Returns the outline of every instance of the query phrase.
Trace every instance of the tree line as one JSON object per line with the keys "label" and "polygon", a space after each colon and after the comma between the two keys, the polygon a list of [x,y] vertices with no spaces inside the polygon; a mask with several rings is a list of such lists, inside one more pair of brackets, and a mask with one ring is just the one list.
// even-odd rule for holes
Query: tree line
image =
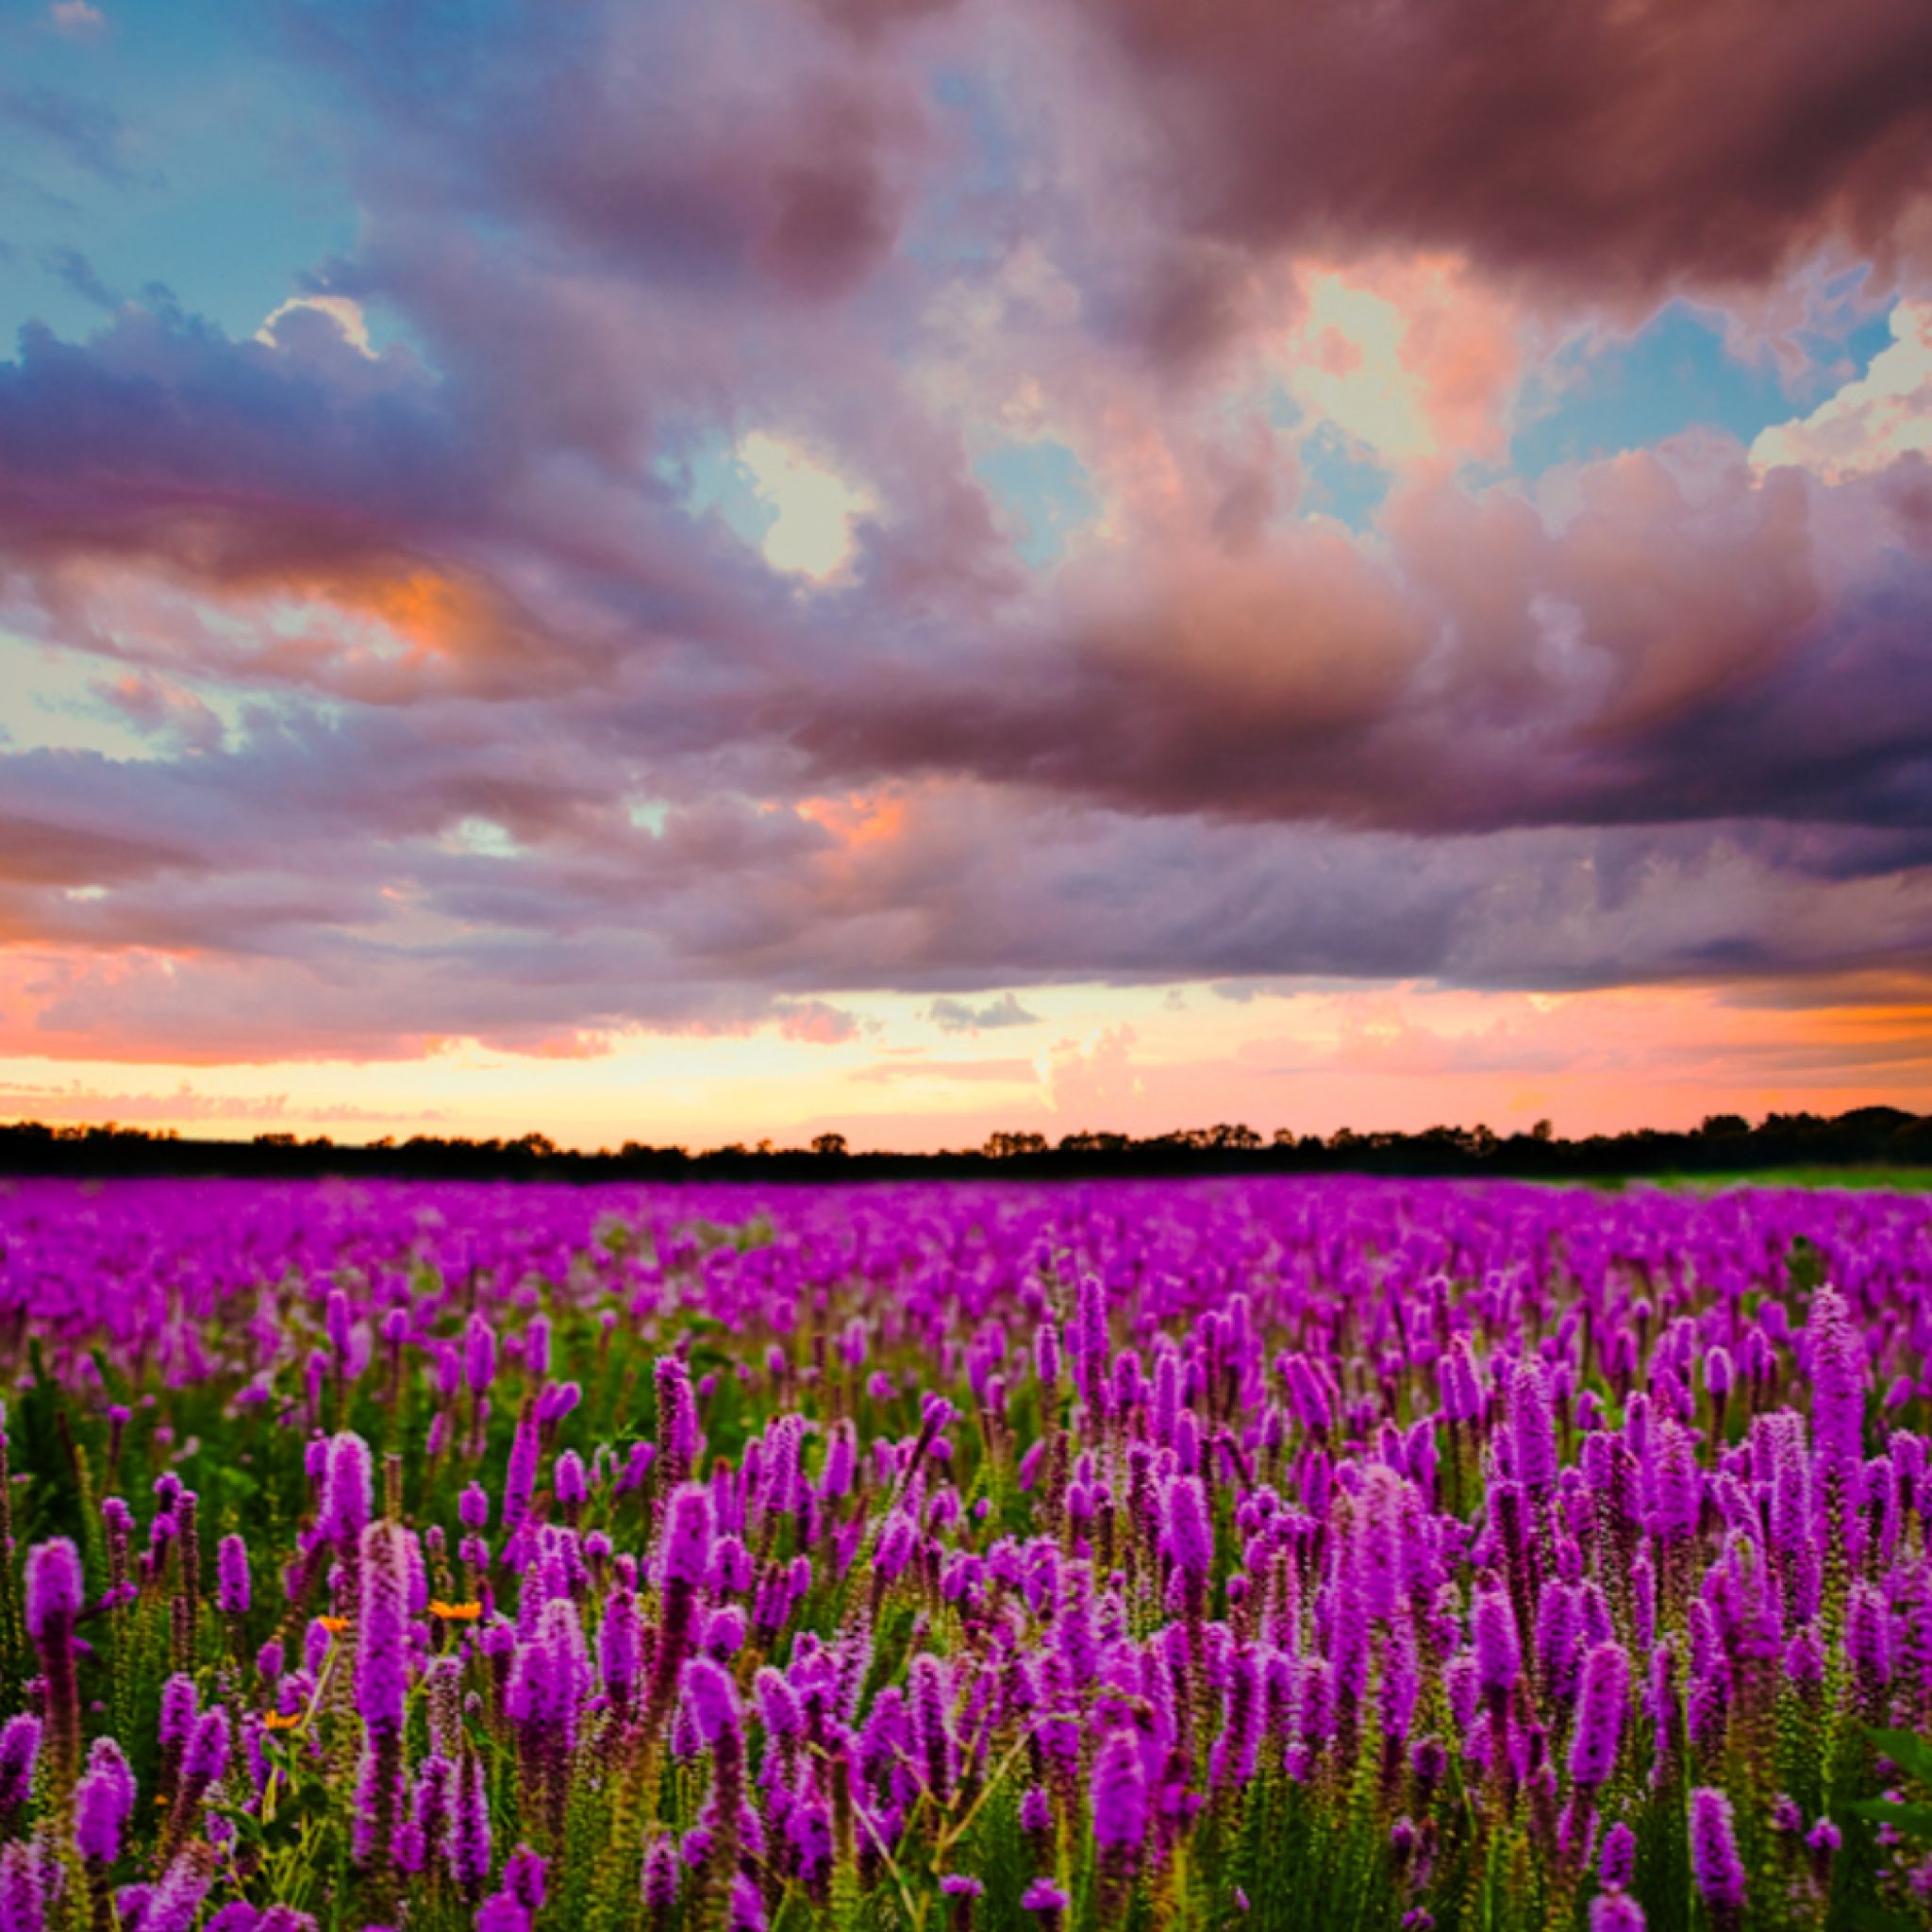
{"label": "tree line", "polygon": [[1790,1168],[1932,1168],[1932,1118],[1875,1105],[1832,1117],[1773,1112],[1755,1125],[1737,1114],[1711,1115],[1693,1130],[1645,1129],[1567,1140],[1542,1121],[1526,1132],[1496,1134],[1488,1127],[1434,1126],[1419,1132],[1339,1130],[1325,1137],[1279,1127],[1267,1137],[1242,1123],[1142,1136],[1081,1129],[1051,1139],[1036,1131],[995,1131],[979,1147],[925,1153],[853,1151],[843,1134],[825,1131],[802,1147],[734,1143],[698,1151],[627,1140],[618,1148],[571,1149],[536,1131],[509,1140],[422,1135],[354,1144],[270,1131],[242,1141],[191,1138],[114,1124],[76,1125],[24,1122],[0,1126],[0,1174],[83,1176],[368,1177],[592,1181],[803,1181],[936,1178],[1091,1178],[1227,1174],[1377,1174],[1396,1176],[1575,1178],[1745,1174]]}

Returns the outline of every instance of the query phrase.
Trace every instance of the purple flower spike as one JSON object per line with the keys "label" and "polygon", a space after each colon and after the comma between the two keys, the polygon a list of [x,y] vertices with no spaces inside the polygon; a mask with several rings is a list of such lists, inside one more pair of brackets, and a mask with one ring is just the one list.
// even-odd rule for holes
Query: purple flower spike
{"label": "purple flower spike", "polygon": [[503,1890],[525,1905],[533,1913],[539,1911],[545,1903],[547,1883],[548,1861],[527,1845],[519,1844],[511,1851],[506,1862],[503,1877]]}
{"label": "purple flower spike", "polygon": [[373,1481],[371,1455],[367,1442],[352,1432],[344,1432],[330,1441],[318,1529],[324,1540],[333,1544],[346,1560],[351,1558],[363,1531],[371,1520]]}
{"label": "purple flower spike", "polygon": [[708,1571],[712,1534],[712,1511],[709,1492],[700,1484],[689,1483],[682,1485],[672,1498],[665,1533],[662,1565],[664,1580],[702,1588]]}
{"label": "purple flower spike", "polygon": [[1861,1452],[1864,1390],[1868,1365],[1864,1343],[1850,1320],[1845,1301],[1834,1289],[1825,1286],[1814,1296],[1805,1335],[1811,1380],[1812,1436],[1819,1452],[1846,1464],[1857,1461]]}
{"label": "purple flower spike", "polygon": [[1629,1824],[1620,1820],[1606,1832],[1599,1857],[1598,1873],[1600,1883],[1608,1890],[1627,1890],[1634,1879],[1637,1850],[1636,1836]]}
{"label": "purple flower spike", "polygon": [[75,1794],[75,1832],[76,1847],[85,1861],[110,1867],[121,1855],[123,1834],[136,1799],[136,1781],[122,1751],[110,1738],[99,1738],[91,1746],[85,1774],[76,1785]]}
{"label": "purple flower spike", "polygon": [[715,1746],[727,1732],[736,1735],[741,1727],[736,1691],[731,1677],[720,1665],[704,1656],[691,1658],[685,1667],[685,1688],[698,1729],[707,1746]]}
{"label": "purple flower spike", "polygon": [[475,1932],[530,1932],[531,1919],[527,1907],[520,1901],[507,1893],[497,1893],[485,1900],[476,1911],[475,1921]]}
{"label": "purple flower spike", "polygon": [[358,1586],[359,1615],[356,1632],[355,1689],[358,1713],[370,1730],[395,1734],[402,1728],[407,1687],[408,1602],[408,1576],[403,1531],[390,1523],[372,1524],[362,1536]]}
{"label": "purple flower spike", "polygon": [[466,1895],[474,1896],[487,1881],[491,1860],[491,1835],[484,1768],[481,1757],[471,1756],[458,1774],[456,1800],[449,1818],[445,1855],[452,1880]]}
{"label": "purple flower spike", "polygon": [[1701,1786],[1690,1792],[1690,1829],[1692,1873],[1699,1892],[1715,1918],[1726,1924],[1740,1922],[1745,1899],[1746,1877],[1736,1841],[1733,1805],[1727,1794],[1714,1788]]}
{"label": "purple flower spike", "polygon": [[1165,1524],[1167,1554],[1179,1573],[1193,1579],[1204,1579],[1211,1567],[1213,1552],[1213,1533],[1203,1486],[1198,1476],[1178,1476],[1169,1483],[1165,1497]]}
{"label": "purple flower spike", "polygon": [[217,1607],[224,1614],[238,1617],[246,1615],[251,1606],[251,1581],[247,1548],[244,1540],[237,1533],[223,1536],[217,1550]]}
{"label": "purple flower spike", "polygon": [[0,1729],[0,1832],[5,1830],[28,1799],[42,1738],[42,1719],[31,1713],[22,1713],[8,1720]]}
{"label": "purple flower spike", "polygon": [[1641,1907],[1624,1892],[1601,1894],[1591,1902],[1589,1924],[1590,1932],[1646,1932],[1646,1919]]}
{"label": "purple flower spike", "polygon": [[1092,1778],[1093,1830],[1096,1840],[1103,1848],[1138,1849],[1145,1835],[1148,1811],[1147,1790],[1140,1746],[1132,1731],[1118,1728],[1109,1735],[1095,1762]]}
{"label": "purple flower spike", "polygon": [[1493,1587],[1478,1592],[1473,1613],[1473,1631],[1478,1680],[1484,1690],[1493,1695],[1505,1695],[1513,1688],[1521,1673],[1522,1650],[1514,1611],[1507,1593]]}
{"label": "purple flower spike", "polygon": [[473,1395],[480,1396],[490,1389],[496,1374],[497,1345],[495,1332],[489,1321],[479,1313],[471,1316],[465,1331],[463,1357],[464,1381]]}
{"label": "purple flower spike", "polygon": [[0,1851],[0,1925],[7,1932],[43,1932],[47,1910],[47,1888],[40,1852],[36,1845],[15,1840]]}
{"label": "purple flower spike", "polygon": [[644,1904],[655,1914],[668,1914],[675,1906],[678,1888],[679,1867],[675,1843],[669,1834],[661,1833],[653,1840],[645,1857],[642,1873],[642,1896]]}
{"label": "purple flower spike", "polygon": [[25,1614],[29,1637],[43,1651],[53,1644],[67,1642],[84,1601],[84,1584],[80,1559],[74,1542],[66,1538],[56,1538],[35,1547],[28,1556],[25,1578]]}
{"label": "purple flower spike", "polygon": [[1607,1782],[1615,1771],[1627,1701],[1630,1678],[1629,1658],[1622,1646],[1612,1641],[1595,1645],[1586,1659],[1570,1760],[1571,1775],[1577,1786],[1591,1790]]}
{"label": "purple flower spike", "polygon": [[184,1786],[192,1791],[205,1790],[222,1776],[227,1768],[231,1745],[229,1722],[225,1708],[216,1705],[196,1721],[184,1751],[181,1772]]}
{"label": "purple flower spike", "polygon": [[204,1858],[190,1852],[176,1857],[149,1896],[140,1923],[140,1932],[191,1932],[202,1903],[213,1881]]}

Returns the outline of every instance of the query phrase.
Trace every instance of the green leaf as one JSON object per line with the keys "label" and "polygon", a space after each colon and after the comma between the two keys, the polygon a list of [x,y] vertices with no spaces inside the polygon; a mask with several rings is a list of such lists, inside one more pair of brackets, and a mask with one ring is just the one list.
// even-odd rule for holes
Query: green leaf
{"label": "green leaf", "polygon": [[1850,1814],[1890,1824],[1902,1833],[1932,1837],[1932,1805],[1896,1804],[1875,1799],[1848,1802],[1836,1807]]}
{"label": "green leaf", "polygon": [[1917,1932],[1917,1922],[1870,1903],[1852,1903],[1843,1908],[1843,1923],[1857,1932]]}
{"label": "green leaf", "polygon": [[1867,1734],[1875,1750],[1890,1758],[1914,1778],[1932,1785],[1932,1742],[1910,1731],[1874,1728]]}

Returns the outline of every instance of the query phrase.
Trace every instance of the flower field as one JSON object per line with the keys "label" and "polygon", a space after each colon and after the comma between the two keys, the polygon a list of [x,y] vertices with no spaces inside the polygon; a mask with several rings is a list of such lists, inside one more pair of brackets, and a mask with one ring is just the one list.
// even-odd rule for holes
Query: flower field
{"label": "flower field", "polygon": [[685,1190],[24,1183],[0,1193],[0,1346],[7,1380],[0,1665],[0,1932],[866,1927],[1768,1928],[1932,1924],[1932,1201],[1786,1191],[1692,1196],[1324,1180],[1061,1189]]}

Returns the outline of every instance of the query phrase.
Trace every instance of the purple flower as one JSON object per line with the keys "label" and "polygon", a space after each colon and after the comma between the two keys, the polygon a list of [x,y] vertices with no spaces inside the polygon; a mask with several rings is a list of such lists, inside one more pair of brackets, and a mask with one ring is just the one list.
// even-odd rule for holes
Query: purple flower
{"label": "purple flower", "polygon": [[475,1932],[530,1932],[530,1912],[522,1902],[507,1893],[499,1892],[485,1900],[477,1909],[475,1918]]}
{"label": "purple flower", "polygon": [[445,1854],[452,1879],[464,1893],[474,1895],[487,1882],[491,1859],[491,1835],[484,1768],[480,1757],[470,1756],[458,1771],[456,1782],[456,1796],[448,1823]]}
{"label": "purple flower", "polygon": [[149,1895],[140,1924],[140,1932],[190,1932],[213,1878],[201,1857],[188,1852],[176,1857]]}
{"label": "purple flower", "polygon": [[706,1745],[714,1746],[728,1733],[736,1736],[741,1727],[736,1690],[729,1674],[710,1658],[701,1656],[691,1658],[685,1666],[684,1683],[691,1712]]}
{"label": "purple flower", "polygon": [[463,1378],[473,1395],[480,1396],[491,1388],[496,1373],[497,1346],[495,1331],[488,1320],[480,1314],[472,1314],[466,1326],[463,1355]]}
{"label": "purple flower", "polygon": [[60,1536],[35,1546],[28,1555],[25,1576],[25,1615],[29,1638],[44,1651],[54,1644],[65,1644],[85,1599],[83,1576],[78,1552],[71,1540]]}
{"label": "purple flower", "polygon": [[0,1729],[0,1830],[25,1806],[30,1794],[33,1775],[42,1738],[42,1719],[31,1713],[22,1713],[8,1720]]}
{"label": "purple flower", "polygon": [[664,1468],[666,1481],[674,1485],[684,1482],[693,1468],[698,1450],[699,1427],[687,1365],[675,1356],[657,1359],[655,1376],[658,1408],[658,1456]]}
{"label": "purple flower", "polygon": [[1205,1578],[1212,1565],[1213,1533],[1203,1484],[1198,1477],[1182,1475],[1170,1480],[1164,1499],[1166,1551],[1176,1571],[1197,1581]]}
{"label": "purple flower", "polygon": [[548,1861],[525,1844],[519,1844],[511,1851],[506,1862],[503,1877],[503,1890],[525,1905],[533,1913],[539,1911],[545,1903]]}
{"label": "purple flower", "polygon": [[1745,1874],[1736,1842],[1732,1802],[1724,1792],[1712,1787],[1698,1787],[1691,1791],[1690,1805],[1690,1837],[1693,1877],[1701,1896],[1715,1914],[1735,1915],[1742,1911],[1746,1887]]}
{"label": "purple flower", "polygon": [[620,1709],[629,1705],[635,1696],[642,1670],[643,1624],[635,1592],[620,1586],[611,1591],[598,1631],[598,1657],[600,1676],[608,1698]]}
{"label": "purple flower", "polygon": [[662,1572],[665,1583],[679,1582],[695,1589],[703,1587],[709,1566],[712,1531],[712,1512],[709,1493],[701,1484],[682,1484],[672,1498],[667,1520],[662,1557]]}
{"label": "purple flower", "polygon": [[1497,1587],[1479,1589],[1473,1610],[1473,1634],[1478,1681],[1483,1690],[1492,1695],[1505,1695],[1513,1688],[1521,1673],[1522,1652],[1515,1614],[1507,1594]]}
{"label": "purple flower", "polygon": [[183,1785],[192,1791],[205,1790],[225,1773],[230,1753],[230,1727],[225,1708],[216,1705],[196,1721],[184,1750],[181,1770]]}
{"label": "purple flower", "polygon": [[1036,1375],[1044,1388],[1051,1390],[1058,1384],[1060,1371],[1060,1352],[1058,1326],[1049,1320],[1041,1323],[1035,1335],[1034,1357]]}
{"label": "purple flower", "polygon": [[1636,1836],[1630,1825],[1620,1819],[1605,1834],[1599,1857],[1598,1873],[1600,1882],[1607,1890],[1627,1890],[1634,1880],[1637,1848]]}
{"label": "purple flower", "polygon": [[1628,1695],[1630,1674],[1629,1658],[1621,1645],[1609,1641],[1595,1646],[1586,1657],[1570,1758],[1571,1775],[1577,1786],[1591,1790],[1608,1781],[1615,1771]]}
{"label": "purple flower", "polygon": [[345,1560],[350,1560],[371,1518],[373,1480],[369,1445],[354,1432],[344,1432],[332,1439],[328,1450],[318,1528],[323,1540],[334,1545]]}
{"label": "purple flower", "polygon": [[1832,1287],[1823,1287],[1814,1295],[1805,1334],[1811,1387],[1812,1437],[1820,1453],[1846,1463],[1856,1462],[1861,1455],[1864,1392],[1868,1365],[1864,1344],[1850,1320],[1845,1301]]}
{"label": "purple flower", "polygon": [[528,1514],[536,1485],[541,1448],[538,1418],[528,1411],[519,1418],[514,1431],[504,1482],[503,1519],[507,1531],[516,1528]]}
{"label": "purple flower", "polygon": [[1548,1389],[1540,1366],[1532,1362],[1519,1367],[1511,1384],[1511,1434],[1514,1479],[1525,1488],[1541,1489],[1555,1481],[1557,1473],[1557,1451]]}
{"label": "purple flower", "polygon": [[784,1674],[768,1664],[758,1671],[753,1686],[760,1721],[773,1738],[789,1739],[797,1736],[804,1722],[799,1701]]}
{"label": "purple flower", "polygon": [[767,1922],[762,1897],[753,1881],[741,1872],[732,1877],[728,1924],[729,1932],[765,1932]]}
{"label": "purple flower", "polygon": [[110,1738],[97,1738],[90,1748],[86,1771],[75,1790],[75,1834],[76,1846],[84,1861],[111,1866],[120,1857],[123,1834],[136,1797],[135,1778],[119,1746]]}
{"label": "purple flower", "polygon": [[403,1724],[408,1671],[408,1574],[403,1530],[387,1522],[371,1524],[362,1535],[358,1586],[358,1617],[356,1628],[355,1690],[358,1713],[371,1731],[399,1734]]}
{"label": "purple flower", "polygon": [[1092,1807],[1094,1837],[1101,1847],[1137,1849],[1145,1836],[1148,1804],[1144,1770],[1138,1740],[1130,1730],[1115,1729],[1108,1738],[1096,1757],[1092,1776]]}
{"label": "purple flower", "polygon": [[251,1607],[251,1581],[247,1548],[244,1541],[238,1533],[223,1536],[218,1545],[216,1601],[218,1608],[225,1614],[237,1617],[245,1615]]}
{"label": "purple flower", "polygon": [[675,1905],[678,1887],[679,1867],[675,1842],[669,1834],[659,1833],[652,1841],[646,1853],[642,1867],[641,1891],[644,1904],[655,1913],[668,1913]]}
{"label": "purple flower", "polygon": [[198,1694],[192,1678],[178,1672],[164,1681],[160,1691],[158,1720],[158,1740],[164,1750],[172,1748],[177,1751],[185,1747],[198,1711]]}
{"label": "purple flower", "polygon": [[1592,1899],[1590,1909],[1589,1932],[1646,1932],[1645,1915],[1636,1901],[1624,1892],[1608,1892]]}
{"label": "purple flower", "polygon": [[47,1889],[38,1846],[17,1840],[8,1843],[0,1854],[0,1927],[6,1932],[42,1932],[46,1921]]}

